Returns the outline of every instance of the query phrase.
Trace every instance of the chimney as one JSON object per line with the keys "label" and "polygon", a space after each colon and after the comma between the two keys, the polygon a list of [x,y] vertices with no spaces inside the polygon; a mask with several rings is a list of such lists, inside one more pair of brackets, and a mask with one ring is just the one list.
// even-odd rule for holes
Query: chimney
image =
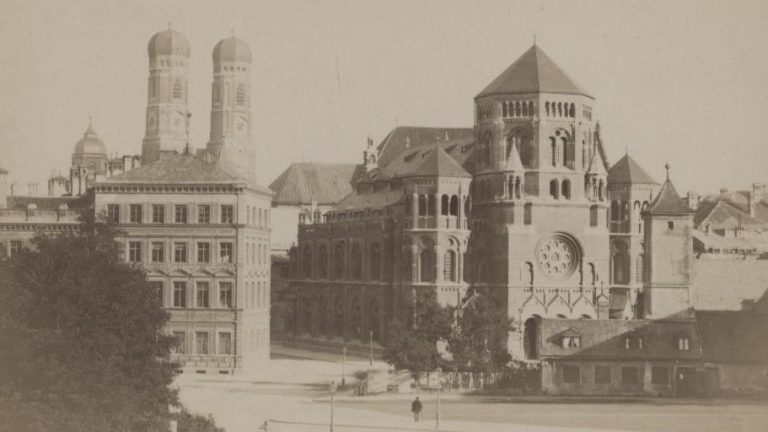
{"label": "chimney", "polygon": [[0,209],[6,208],[7,204],[7,199],[9,190],[8,189],[9,186],[8,181],[8,172],[1,167],[0,168]]}

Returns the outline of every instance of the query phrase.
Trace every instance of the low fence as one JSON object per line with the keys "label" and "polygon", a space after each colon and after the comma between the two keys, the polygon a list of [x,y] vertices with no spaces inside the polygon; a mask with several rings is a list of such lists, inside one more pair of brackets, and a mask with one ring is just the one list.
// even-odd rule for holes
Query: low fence
{"label": "low fence", "polygon": [[[452,392],[450,391],[465,392],[496,389],[512,390],[518,393],[536,393],[540,391],[541,381],[540,367],[524,365],[513,369],[493,372],[476,372],[444,371],[439,374],[440,386],[441,391]],[[371,371],[359,380],[355,388],[355,394],[362,395],[380,393],[385,391],[394,392],[409,392],[416,388],[429,389],[436,389],[438,385],[438,374],[433,371],[415,374],[405,370],[399,371]]]}

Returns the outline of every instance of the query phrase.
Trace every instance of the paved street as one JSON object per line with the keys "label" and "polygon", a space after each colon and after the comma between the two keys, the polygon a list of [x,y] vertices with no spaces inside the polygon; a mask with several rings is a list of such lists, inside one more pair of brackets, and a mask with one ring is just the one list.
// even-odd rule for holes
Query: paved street
{"label": "paved street", "polygon": [[[445,393],[442,399],[442,429],[456,431],[563,431],[567,430],[686,431],[708,432],[733,431],[768,431],[768,405],[763,403],[662,400],[640,400],[636,402],[585,403],[583,399],[510,398],[492,397],[472,397]],[[273,350],[273,360],[257,374],[248,376],[182,375],[177,381],[183,402],[194,412],[213,415],[219,425],[224,426],[228,432],[253,432],[268,418],[288,423],[271,423],[270,431],[326,431],[329,416],[328,381],[340,380],[341,366],[334,355],[302,352],[278,347]],[[361,426],[376,426],[375,430],[434,430],[435,409],[434,394],[423,393],[424,411],[419,425],[414,424],[409,409],[413,395],[385,395],[369,397],[357,397],[341,391],[336,397],[335,422],[339,431],[364,430]],[[347,379],[350,380],[354,371],[368,369],[367,359],[350,358],[347,364]],[[373,367],[383,367],[383,363],[375,363]]]}

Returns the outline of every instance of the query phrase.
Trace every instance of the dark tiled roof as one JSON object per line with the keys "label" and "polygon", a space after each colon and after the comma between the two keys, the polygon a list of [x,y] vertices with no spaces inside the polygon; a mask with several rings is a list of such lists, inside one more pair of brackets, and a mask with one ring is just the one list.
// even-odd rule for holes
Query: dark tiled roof
{"label": "dark tiled roof", "polygon": [[638,163],[627,154],[608,170],[608,182],[614,184],[658,184]]}
{"label": "dark tiled roof", "polygon": [[353,190],[352,183],[359,174],[357,165],[353,164],[323,163],[293,163],[274,180],[269,186],[274,192],[273,203],[286,205],[297,204],[311,204],[314,200],[320,205],[333,205],[341,200]]}
{"label": "dark tiled roof", "polygon": [[[716,221],[728,219],[730,217],[737,219],[741,218],[742,226],[746,225],[763,225],[768,224],[768,194],[759,194],[756,198],[757,202],[754,208],[754,216],[750,216],[749,201],[750,191],[724,191],[718,194],[714,194],[703,197],[699,202],[694,219],[695,225],[698,226],[707,219],[716,224]],[[717,229],[717,226],[711,227]]]}
{"label": "dark tiled roof", "polygon": [[741,227],[744,228],[758,228],[764,226],[765,222],[754,218],[748,213],[723,200],[718,200],[714,206],[706,206],[700,211],[697,209],[694,219],[695,227],[705,222],[710,224],[710,229],[729,229]]}
{"label": "dark tiled roof", "polygon": [[435,145],[428,153],[418,168],[409,175],[414,176],[429,176],[452,177],[458,177],[471,178],[471,174],[466,171],[459,163],[445,152],[439,145]]}
{"label": "dark tiled roof", "polygon": [[28,196],[7,196],[7,208],[19,210],[27,209],[30,204],[33,204],[37,210],[58,210],[62,204],[66,204],[69,210],[85,209],[91,206],[93,202],[93,197],[91,193],[80,197],[50,197]]}
{"label": "dark tiled roof", "polygon": [[[540,344],[542,357],[561,357],[603,359],[625,358],[662,359],[698,359],[700,355],[700,348],[694,320],[681,321],[641,320],[540,319]],[[565,332],[578,332],[581,337],[580,348],[563,348],[561,339]],[[682,336],[689,338],[690,351],[678,351],[678,338]],[[631,341],[633,349],[626,349],[625,342],[626,337],[643,339],[643,349],[637,349],[635,340]]]}
{"label": "dark tiled roof", "polygon": [[768,314],[738,311],[697,311],[696,316],[703,349],[704,361],[741,362],[751,362],[768,363]]}
{"label": "dark tiled roof", "polygon": [[693,212],[683,201],[680,197],[671,181],[667,179],[661,188],[658,194],[649,206],[648,213],[652,214],[667,215],[675,215],[688,214]]}
{"label": "dark tiled roof", "polygon": [[538,93],[555,93],[589,95],[582,87],[564,73],[560,67],[538,46],[535,44],[476,96],[480,97],[497,94]]}
{"label": "dark tiled roof", "polygon": [[378,164],[380,168],[389,164],[391,160],[407,149],[415,149],[422,146],[435,144],[437,142],[444,144],[467,143],[472,141],[474,132],[472,128],[448,128],[414,127],[402,126],[392,130],[377,147],[379,154]]}
{"label": "dark tiled roof", "polygon": [[[386,164],[380,163],[380,171],[379,175],[385,178],[402,177],[410,176],[420,169],[423,164],[433,151],[436,146],[432,142],[432,145],[422,145],[415,148],[410,147],[404,148],[400,153],[391,158]],[[470,136],[464,138],[440,142],[438,144],[445,154],[455,161],[457,165],[469,173],[473,170],[471,164],[472,160],[471,156],[474,149],[473,138]]]}
{"label": "dark tiled roof", "polygon": [[156,161],[113,177],[107,178],[103,183],[129,184],[133,183],[184,184],[219,183],[223,184],[246,183],[245,179],[227,172],[216,164],[205,161],[191,154],[162,153],[160,158]]}
{"label": "dark tiled roof", "polygon": [[376,209],[384,207],[396,203],[401,199],[403,194],[402,190],[397,190],[383,189],[378,191],[359,193],[355,192],[350,194],[334,207],[334,211],[341,211],[353,209],[363,209],[367,208]]}

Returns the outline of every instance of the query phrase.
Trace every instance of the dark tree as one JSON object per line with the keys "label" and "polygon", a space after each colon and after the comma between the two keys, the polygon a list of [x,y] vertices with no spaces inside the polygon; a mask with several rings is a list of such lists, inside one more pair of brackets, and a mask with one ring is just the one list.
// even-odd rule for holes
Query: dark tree
{"label": "dark tree", "polygon": [[168,387],[173,378],[173,365],[168,362],[171,339],[162,332],[168,317],[141,269],[122,262],[113,227],[86,218],[79,232],[52,236],[37,236],[33,242],[34,248],[0,261],[0,424],[0,430],[19,431],[168,431],[170,417],[169,406],[178,405],[177,394]]}
{"label": "dark tree", "polygon": [[433,297],[426,295],[417,296],[413,311],[413,318],[410,323],[405,323],[399,320],[393,320],[389,325],[387,331],[387,337],[384,344],[385,349],[384,360],[399,369],[408,369],[414,372],[434,370],[438,365],[441,357],[437,349],[437,342],[444,339],[449,335],[452,324],[451,311],[437,304]]}
{"label": "dark tree", "polygon": [[456,368],[462,370],[487,371],[497,371],[503,369],[509,364],[511,357],[507,351],[506,342],[507,336],[512,327],[502,302],[494,302],[492,298],[479,294],[474,294],[457,310],[456,321],[448,338],[448,349],[452,355]]}

